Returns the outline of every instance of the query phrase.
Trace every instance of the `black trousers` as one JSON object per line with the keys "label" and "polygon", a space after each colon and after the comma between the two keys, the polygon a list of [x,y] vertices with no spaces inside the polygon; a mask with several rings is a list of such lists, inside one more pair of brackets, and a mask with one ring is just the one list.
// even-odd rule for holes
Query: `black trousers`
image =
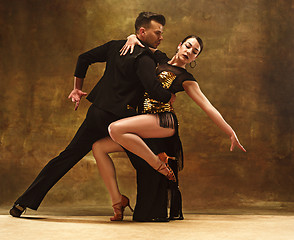
{"label": "black trousers", "polygon": [[50,161],[49,161],[26,191],[17,199],[15,203],[32,209],[37,210],[43,199],[47,193],[62,177],[92,149],[92,144],[96,141],[107,136],[108,136],[108,127],[110,123],[119,119],[120,118],[110,113],[97,108],[93,105],[91,105],[88,111],[86,118],[80,127],[72,140],[65,150],[56,157]]}
{"label": "black trousers", "polygon": [[[156,171],[144,160],[132,153],[126,151],[132,164],[137,172],[137,199],[133,217],[133,221],[151,221],[154,219],[163,219],[168,217],[168,204],[170,207],[169,219],[175,220],[179,220],[183,219],[182,208],[182,201],[181,194],[178,183],[178,162],[173,160],[169,160],[169,166],[172,168],[177,179],[177,182],[168,181],[166,177]],[[169,156],[176,156],[175,153],[174,142],[175,140],[172,136],[171,138],[151,139],[144,139],[145,142],[154,153],[158,154],[165,151]],[[168,197],[168,190],[170,194]]]}
{"label": "black trousers", "polygon": [[134,154],[130,152],[126,151],[131,162],[137,172],[137,194],[136,205],[134,210],[133,219],[135,221],[141,221],[143,222],[158,218],[167,218],[168,214],[167,213],[168,191],[168,181],[165,176],[159,173],[150,166],[146,161]]}

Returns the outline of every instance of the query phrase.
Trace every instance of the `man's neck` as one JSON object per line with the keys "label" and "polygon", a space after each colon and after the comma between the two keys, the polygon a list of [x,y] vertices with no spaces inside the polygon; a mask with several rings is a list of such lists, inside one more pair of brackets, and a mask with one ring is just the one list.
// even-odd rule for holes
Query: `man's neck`
{"label": "man's neck", "polygon": [[137,38],[144,46],[149,47],[150,47],[149,44],[148,44],[141,39],[140,36],[136,35]]}

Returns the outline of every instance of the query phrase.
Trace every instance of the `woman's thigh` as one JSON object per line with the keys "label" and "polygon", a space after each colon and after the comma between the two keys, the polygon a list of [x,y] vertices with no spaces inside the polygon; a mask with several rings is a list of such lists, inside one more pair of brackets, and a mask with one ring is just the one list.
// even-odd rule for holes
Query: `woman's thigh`
{"label": "woman's thigh", "polygon": [[144,115],[140,115],[132,117],[121,119],[110,124],[109,129],[110,134],[114,133],[133,133],[143,138],[163,138],[172,136],[175,132],[175,129],[171,128],[164,128],[159,125],[159,119],[157,115],[153,114],[142,114]]}

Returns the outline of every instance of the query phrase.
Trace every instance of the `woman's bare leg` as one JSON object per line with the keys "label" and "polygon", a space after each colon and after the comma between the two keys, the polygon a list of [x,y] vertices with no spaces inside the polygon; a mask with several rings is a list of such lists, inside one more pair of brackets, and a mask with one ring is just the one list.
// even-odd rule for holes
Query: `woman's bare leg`
{"label": "woman's bare leg", "polygon": [[172,136],[175,132],[175,129],[169,128],[164,128],[159,125],[159,120],[157,116],[152,114],[146,114],[122,119],[112,123],[109,126],[109,133],[112,139],[128,150],[132,152],[142,158],[150,164],[154,169],[158,169],[160,163],[159,159],[151,150],[145,143],[141,138],[163,138]]}
{"label": "woman's bare leg", "polygon": [[116,177],[116,173],[114,165],[112,160],[109,156],[108,154],[110,153],[117,152],[122,152],[124,151],[122,147],[118,144],[113,141],[110,137],[108,137],[97,141],[93,144],[92,148],[93,154],[97,164],[100,174],[103,179],[106,186],[109,192],[111,198],[112,204],[115,204],[121,201],[122,196],[119,190]]}

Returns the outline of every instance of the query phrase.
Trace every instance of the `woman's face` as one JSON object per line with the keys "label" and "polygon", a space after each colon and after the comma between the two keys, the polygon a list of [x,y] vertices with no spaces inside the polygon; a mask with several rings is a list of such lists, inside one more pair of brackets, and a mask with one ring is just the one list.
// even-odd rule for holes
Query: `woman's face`
{"label": "woman's face", "polygon": [[200,50],[200,46],[196,38],[190,38],[185,41],[178,46],[178,51],[177,53],[180,60],[186,64],[188,64],[196,59],[201,49]]}

